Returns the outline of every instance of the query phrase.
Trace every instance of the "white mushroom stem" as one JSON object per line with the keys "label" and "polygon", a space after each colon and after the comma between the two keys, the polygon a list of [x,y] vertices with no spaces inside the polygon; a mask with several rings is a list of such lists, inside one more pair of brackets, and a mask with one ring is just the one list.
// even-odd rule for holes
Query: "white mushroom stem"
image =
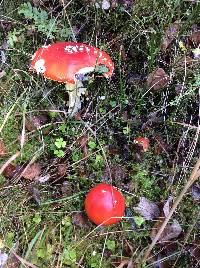
{"label": "white mushroom stem", "polygon": [[68,107],[69,105],[68,111],[70,116],[74,116],[78,111],[81,107],[81,98],[80,100],[81,94],[84,94],[86,89],[82,87],[84,86],[83,85],[81,81],[78,81],[74,84],[70,83],[66,83],[66,89],[69,95],[69,102]]}

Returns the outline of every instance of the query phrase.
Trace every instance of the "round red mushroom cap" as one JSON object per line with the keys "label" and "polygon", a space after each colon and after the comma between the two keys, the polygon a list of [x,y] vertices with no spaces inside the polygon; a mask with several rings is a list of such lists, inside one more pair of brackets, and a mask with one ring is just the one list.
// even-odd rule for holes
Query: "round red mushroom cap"
{"label": "round red mushroom cap", "polygon": [[102,65],[106,66],[108,69],[108,71],[102,74],[106,77],[108,77],[112,75],[114,69],[114,65],[109,55],[105,52],[97,48],[83,43],[73,42],[59,42],[43,47],[37,50],[33,56],[31,66],[37,73],[41,73],[47,78],[60,82],[76,84],[76,74],[83,73],[87,73],[93,71],[97,66]]}
{"label": "round red mushroom cap", "polygon": [[120,192],[114,187],[108,184],[103,184],[103,183],[97,185],[89,191],[89,192],[86,197],[85,202],[85,210],[87,214],[89,219],[93,222],[98,225],[102,224],[103,225],[111,225],[116,223],[120,221],[124,215],[125,207],[125,202],[124,198]]}

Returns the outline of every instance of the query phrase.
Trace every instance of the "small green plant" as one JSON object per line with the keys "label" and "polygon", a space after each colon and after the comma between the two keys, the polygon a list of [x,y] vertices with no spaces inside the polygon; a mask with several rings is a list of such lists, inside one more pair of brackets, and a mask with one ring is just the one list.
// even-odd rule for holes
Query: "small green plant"
{"label": "small green plant", "polygon": [[[61,39],[65,39],[69,37],[72,34],[70,29],[65,26],[62,21],[56,18],[49,18],[49,14],[44,10],[40,8],[32,7],[32,6],[29,2],[25,3],[24,3],[19,7],[18,12],[19,14],[24,16],[27,20],[32,20],[32,29],[42,33],[50,39],[57,38]],[[28,27],[29,27],[30,30],[30,24]],[[13,36],[13,31],[12,34]]]}
{"label": "small green plant", "polygon": [[63,140],[63,138],[57,138],[54,143],[53,147],[54,153],[55,156],[59,157],[63,157],[65,153],[64,152],[62,149],[63,147],[63,150],[66,146],[66,141]]}
{"label": "small green plant", "polygon": [[112,251],[114,251],[116,247],[116,244],[114,240],[107,240],[106,243],[107,248]]}
{"label": "small green plant", "polygon": [[18,29],[18,31],[15,27],[14,30],[9,32],[8,35],[8,43],[10,47],[14,47],[15,43],[19,42],[19,41],[23,40],[22,36],[24,35],[22,34],[23,30],[22,29]]}
{"label": "small green plant", "polygon": [[10,247],[12,247],[14,242],[14,238],[15,236],[14,232],[8,232],[6,236],[6,237],[5,241],[7,246]]}
{"label": "small green plant", "polygon": [[97,146],[96,142],[92,140],[91,139],[88,143],[89,148],[91,149],[95,149]]}
{"label": "small green plant", "polygon": [[41,221],[42,220],[40,214],[38,213],[36,213],[33,219],[33,222],[37,224],[39,224]]}
{"label": "small green plant", "polygon": [[131,130],[129,125],[125,126],[127,127],[123,127],[123,134],[128,135],[130,134]]}
{"label": "small green plant", "polygon": [[134,220],[137,226],[140,227],[141,227],[144,222],[145,222],[145,219],[143,217],[139,216],[134,216]]}
{"label": "small green plant", "polygon": [[63,253],[63,263],[67,265],[71,265],[75,263],[76,263],[77,255],[75,250],[67,249],[65,249]]}

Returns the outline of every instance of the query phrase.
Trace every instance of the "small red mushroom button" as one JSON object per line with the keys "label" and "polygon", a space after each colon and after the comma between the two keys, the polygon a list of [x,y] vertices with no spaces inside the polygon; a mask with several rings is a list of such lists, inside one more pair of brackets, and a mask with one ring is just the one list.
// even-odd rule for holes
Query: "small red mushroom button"
{"label": "small red mushroom button", "polygon": [[149,148],[150,144],[150,143],[149,139],[145,137],[138,137],[134,139],[134,143],[137,144],[139,144],[142,148],[145,153]]}
{"label": "small red mushroom button", "polygon": [[106,184],[98,184],[90,190],[86,197],[85,202],[85,210],[87,214],[89,219],[97,225],[111,225],[116,223],[120,221],[124,215],[125,207],[125,202],[124,198],[120,192],[114,187],[112,185]]}
{"label": "small red mushroom button", "polygon": [[37,73],[41,73],[45,77],[55,81],[62,82],[66,84],[66,88],[69,94],[69,109],[74,115],[80,107],[80,96],[83,91],[83,85],[79,78],[86,74],[94,71],[98,67],[102,65],[106,67],[106,71],[102,75],[107,78],[111,76],[114,69],[114,65],[110,57],[106,52],[102,51],[98,48],[83,43],[73,42],[58,42],[53,44],[39,48],[32,57],[31,68],[35,70]]}

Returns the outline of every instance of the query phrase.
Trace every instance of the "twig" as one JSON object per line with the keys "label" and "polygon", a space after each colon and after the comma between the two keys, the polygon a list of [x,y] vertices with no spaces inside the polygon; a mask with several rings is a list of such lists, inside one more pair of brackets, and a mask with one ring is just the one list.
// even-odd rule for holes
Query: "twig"
{"label": "twig", "polygon": [[26,260],[18,255],[12,250],[11,251],[11,252],[22,264],[32,268],[38,268],[38,267],[31,263]]}
{"label": "twig", "polygon": [[173,123],[172,121],[172,123],[180,125],[184,127],[188,127],[189,129],[193,129],[198,130],[200,127],[199,126],[195,126],[188,124],[174,121]]}
{"label": "twig", "polygon": [[8,159],[4,165],[3,163],[3,165],[0,169],[0,175],[1,175],[8,165],[13,161],[19,156],[20,156],[21,152],[19,151],[18,151]]}
{"label": "twig", "polygon": [[187,182],[179,195],[176,199],[168,215],[159,229],[155,237],[150,245],[147,249],[142,260],[142,263],[145,263],[147,260],[153,248],[156,244],[165,228],[173,214],[184,196],[187,191],[190,187],[195,181],[199,176],[200,168],[200,156],[196,163],[190,176],[188,181]]}

